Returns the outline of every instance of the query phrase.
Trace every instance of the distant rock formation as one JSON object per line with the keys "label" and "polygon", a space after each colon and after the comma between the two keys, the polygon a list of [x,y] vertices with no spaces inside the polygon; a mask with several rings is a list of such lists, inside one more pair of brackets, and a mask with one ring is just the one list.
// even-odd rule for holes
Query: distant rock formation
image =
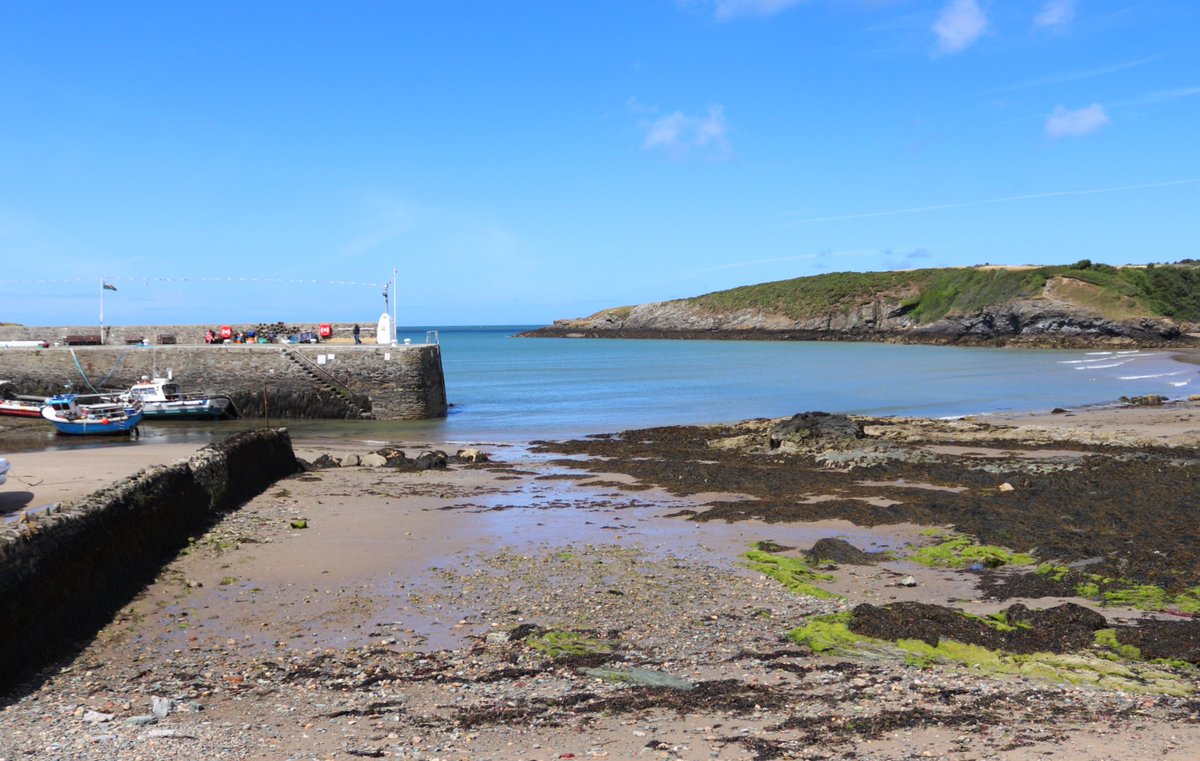
{"label": "distant rock formation", "polygon": [[1058,346],[1062,347],[1103,345],[1178,346],[1200,345],[1196,325],[1149,313],[1130,299],[1069,278],[1053,277],[1035,294],[1001,300],[981,309],[951,309],[933,319],[921,319],[914,310],[924,296],[918,285],[889,289],[850,299],[829,298],[824,304],[805,306],[806,316],[792,316],[799,310],[786,303],[735,307],[717,306],[712,296],[652,303],[606,310],[584,318],[557,320],[551,325],[522,335],[534,337],[596,337],[817,340],[879,341],[946,344]]}

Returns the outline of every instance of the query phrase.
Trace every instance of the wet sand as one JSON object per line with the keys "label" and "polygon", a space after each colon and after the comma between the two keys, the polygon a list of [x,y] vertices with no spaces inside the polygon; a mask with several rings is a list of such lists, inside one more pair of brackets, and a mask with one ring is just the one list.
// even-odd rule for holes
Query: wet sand
{"label": "wet sand", "polygon": [[[858,602],[957,600],[989,613],[996,605],[979,599],[971,574],[899,562],[841,569],[828,587],[848,600],[799,596],[746,567],[742,555],[757,541],[802,548],[832,536],[873,552],[927,542],[918,525],[856,526],[848,521],[686,520],[689,514],[751,498],[735,490],[680,493],[595,462],[581,469],[558,453],[537,453],[523,446],[484,447],[494,462],[418,472],[353,467],[318,471],[284,479],[219,524],[176,561],[73,661],[55,669],[0,711],[0,759],[35,754],[76,759],[408,758],[545,759],[574,757],[724,759],[783,758],[1191,758],[1200,736],[1194,700],[980,675],[958,666],[924,667],[809,655],[782,636],[812,615],[844,610]],[[1026,440],[1054,430],[1059,456],[1099,442],[1196,448],[1198,404],[1008,418]],[[9,456],[18,472],[42,483],[21,487],[27,504],[69,499],[154,461],[170,462],[195,448],[174,445],[97,451]],[[613,661],[687,680],[695,689],[635,688],[590,677],[582,669]],[[508,636],[522,627],[573,633],[590,642],[582,653],[552,655]],[[301,458],[368,451],[365,444],[300,440],[294,443]],[[130,721],[152,715],[154,696],[177,702],[167,714],[144,724]],[[899,486],[914,494],[938,485],[913,481]],[[920,578],[915,588],[896,585],[909,572]],[[985,445],[963,444],[967,449],[995,450],[994,431]],[[920,438],[917,426],[891,434]]]}

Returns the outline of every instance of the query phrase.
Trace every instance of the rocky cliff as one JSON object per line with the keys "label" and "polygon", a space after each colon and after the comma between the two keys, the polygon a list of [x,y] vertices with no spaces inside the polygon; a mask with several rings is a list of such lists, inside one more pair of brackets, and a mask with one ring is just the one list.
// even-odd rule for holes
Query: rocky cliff
{"label": "rocky cliff", "polygon": [[916,310],[924,294],[917,284],[882,290],[863,298],[841,299],[815,307],[807,305],[805,314],[797,314],[795,309],[757,305],[725,309],[705,297],[669,301],[605,310],[585,318],[557,320],[550,326],[524,334],[536,337],[712,338],[728,339],[845,340],[996,345],[1066,346],[1119,345],[1158,346],[1200,345],[1195,334],[1200,325],[1150,313],[1133,299],[1061,277],[1050,277],[1038,292],[973,309],[952,309],[934,319],[922,319]]}

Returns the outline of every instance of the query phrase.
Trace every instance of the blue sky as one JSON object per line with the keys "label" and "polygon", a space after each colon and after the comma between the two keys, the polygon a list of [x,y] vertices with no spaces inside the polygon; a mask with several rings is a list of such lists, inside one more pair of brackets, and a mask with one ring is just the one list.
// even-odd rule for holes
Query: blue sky
{"label": "blue sky", "polygon": [[585,315],[606,307],[684,297],[746,284],[828,272],[978,264],[1067,263],[1083,258],[1115,264],[1200,258],[1200,8],[1194,0],[576,0],[302,2],[0,2],[0,319],[30,324],[95,323],[102,277],[118,287],[103,299],[108,324],[371,320],[383,309],[382,284],[398,268],[398,320],[403,325],[524,324]]}

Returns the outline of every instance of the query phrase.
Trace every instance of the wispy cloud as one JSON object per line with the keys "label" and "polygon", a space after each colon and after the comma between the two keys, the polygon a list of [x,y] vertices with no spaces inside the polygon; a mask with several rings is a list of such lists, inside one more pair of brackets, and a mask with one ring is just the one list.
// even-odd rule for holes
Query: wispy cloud
{"label": "wispy cloud", "polygon": [[1186,87],[1156,91],[1131,100],[1112,103],[1110,107],[1138,107],[1157,104],[1194,96],[1200,95],[1200,87]]}
{"label": "wispy cloud", "polygon": [[986,16],[976,0],[951,0],[943,9],[932,29],[938,40],[938,49],[940,53],[949,55],[960,52],[975,43],[987,28],[988,21]]}
{"label": "wispy cloud", "polygon": [[1009,196],[973,201],[948,203],[871,212],[802,218],[792,221],[789,225],[796,225],[916,214],[934,211],[956,209],[1040,199],[1092,195],[1187,185],[1200,184],[1200,178],[1189,178],[1179,180],[1110,187],[1049,192]]}
{"label": "wispy cloud", "polygon": [[1075,15],[1077,0],[1047,0],[1044,4],[1041,11],[1035,16],[1034,21],[1035,26],[1054,29],[1061,29],[1070,25]]}
{"label": "wispy cloud", "polygon": [[1111,121],[1105,108],[1097,102],[1088,106],[1077,109],[1068,109],[1060,105],[1054,110],[1048,118],[1045,125],[1045,133],[1049,138],[1078,137],[1089,134],[1109,125]]}
{"label": "wispy cloud", "polygon": [[873,256],[888,253],[878,249],[849,249],[845,250],[823,250],[819,252],[789,256],[734,261],[708,267],[694,269],[687,272],[689,275],[757,266],[793,262],[823,260],[832,258]]}
{"label": "wispy cloud", "polygon": [[1067,83],[1086,80],[1124,71],[1161,59],[1163,55],[1155,55],[1133,61],[1129,61],[1095,69],[1060,73],[1025,81],[1002,87],[992,91],[998,93]]}
{"label": "wispy cloud", "polygon": [[729,155],[731,148],[727,135],[729,130],[722,105],[710,105],[703,116],[690,116],[679,111],[642,123],[645,133],[643,147],[648,150],[661,150],[677,158],[699,152],[713,158],[723,158]]}
{"label": "wispy cloud", "polygon": [[741,17],[763,17],[770,16],[808,0],[676,0],[676,4],[682,7],[699,7],[707,10],[711,9],[712,16],[719,21],[724,21]]}

